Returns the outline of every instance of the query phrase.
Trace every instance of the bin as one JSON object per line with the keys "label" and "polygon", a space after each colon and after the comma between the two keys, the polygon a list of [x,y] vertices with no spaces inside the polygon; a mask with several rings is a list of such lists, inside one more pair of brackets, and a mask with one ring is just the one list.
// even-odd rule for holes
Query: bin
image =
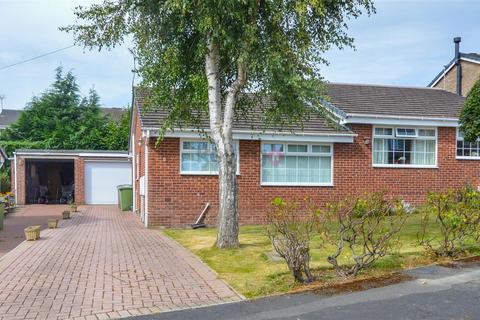
{"label": "bin", "polygon": [[119,185],[118,187],[117,185],[118,192],[119,204],[119,208],[123,211],[128,211],[132,209],[133,203],[133,190],[131,185]]}

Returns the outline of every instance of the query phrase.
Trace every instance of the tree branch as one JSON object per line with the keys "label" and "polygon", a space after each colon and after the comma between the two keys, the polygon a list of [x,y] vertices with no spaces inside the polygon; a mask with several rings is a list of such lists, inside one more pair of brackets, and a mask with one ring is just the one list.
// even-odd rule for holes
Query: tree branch
{"label": "tree branch", "polygon": [[226,99],[226,103],[224,113],[223,126],[223,130],[224,138],[229,139],[233,124],[234,109],[236,103],[237,97],[241,89],[246,83],[246,68],[244,62],[238,62],[237,77],[228,90],[228,93]]}

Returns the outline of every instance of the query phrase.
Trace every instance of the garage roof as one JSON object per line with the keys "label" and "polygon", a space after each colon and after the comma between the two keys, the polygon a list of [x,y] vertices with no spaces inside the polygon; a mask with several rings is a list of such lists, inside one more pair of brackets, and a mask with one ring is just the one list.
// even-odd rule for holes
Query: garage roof
{"label": "garage roof", "polygon": [[128,151],[100,150],[56,150],[34,149],[19,149],[15,151],[15,155],[50,156],[69,156],[88,157],[123,158],[128,158],[129,156]]}

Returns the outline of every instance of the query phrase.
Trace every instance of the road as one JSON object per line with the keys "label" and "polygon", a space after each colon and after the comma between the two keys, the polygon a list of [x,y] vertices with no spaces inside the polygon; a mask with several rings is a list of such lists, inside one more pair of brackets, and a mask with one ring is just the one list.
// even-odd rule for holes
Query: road
{"label": "road", "polygon": [[480,319],[480,267],[471,267],[458,269],[436,266],[416,269],[406,272],[415,279],[386,287],[330,297],[323,297],[311,293],[277,296],[242,302],[226,304],[203,308],[164,313],[130,318],[132,320],[145,320],[149,319],[168,320],[218,320],[222,319],[243,320],[266,320],[270,319],[317,320],[327,319],[332,320],[354,319],[359,320],[372,320],[376,319],[389,320],[428,319],[426,320]]}

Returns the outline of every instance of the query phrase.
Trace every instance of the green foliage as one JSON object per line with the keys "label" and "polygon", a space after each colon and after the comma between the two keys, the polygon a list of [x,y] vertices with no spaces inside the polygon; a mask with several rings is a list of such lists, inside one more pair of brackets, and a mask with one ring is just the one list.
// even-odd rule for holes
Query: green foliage
{"label": "green foliage", "polygon": [[9,167],[2,167],[0,170],[0,192],[3,193],[10,191],[10,171]]}
{"label": "green foliage", "polygon": [[[468,242],[475,241],[477,242],[480,237],[480,193],[474,190],[470,185],[458,190],[451,190],[441,193],[430,192],[427,199],[428,205],[423,211],[421,229],[418,235],[419,244],[423,245],[429,253],[443,257],[454,257],[465,251]],[[440,232],[436,234],[432,234],[431,229],[438,228]]]}
{"label": "green foliage", "polygon": [[128,142],[130,133],[130,124],[131,108],[129,108],[122,113],[119,123],[113,119],[108,119],[106,126],[106,132],[103,138],[103,142],[107,150],[127,150],[128,146]]}
{"label": "green foliage", "polygon": [[[267,94],[276,103],[265,105],[266,123],[301,124],[310,110],[309,106],[321,108],[320,102],[324,96],[320,66],[326,62],[322,54],[333,46],[341,47],[352,46],[353,40],[346,33],[348,19],[359,17],[364,10],[369,14],[375,11],[371,0],[322,1],[310,0],[234,1],[226,0],[204,1],[180,1],[119,0],[121,1],[107,1],[87,7],[79,7],[76,12],[77,18],[84,23],[62,29],[74,34],[77,42],[89,48],[110,48],[124,41],[127,36],[133,36],[134,49],[143,86],[151,89],[150,105],[165,109],[169,118],[161,124],[165,128],[176,128],[180,126],[199,126],[201,116],[208,114],[207,80],[205,70],[205,60],[208,44],[214,44],[219,54],[219,86],[223,99],[232,84],[237,79],[239,64],[245,68],[248,82],[243,86],[243,91],[259,93],[258,97]],[[249,103],[245,103],[242,109],[249,109]],[[241,113],[242,105],[238,106],[237,114]]]}
{"label": "green foliage", "polygon": [[480,138],[480,80],[479,78],[468,94],[467,98],[460,116],[461,129],[464,134],[465,141],[476,141],[476,139]]}
{"label": "green foliage", "polygon": [[10,156],[15,149],[63,149],[67,150],[80,149],[126,149],[129,135],[124,132],[130,128],[128,122],[123,117],[120,125],[104,115],[99,107],[99,95],[92,89],[87,97],[82,97],[74,75],[70,72],[64,74],[62,68],[57,68],[55,80],[51,87],[39,96],[33,98],[27,107],[21,114],[18,120],[1,134],[0,144]]}
{"label": "green foliage", "polygon": [[314,280],[310,270],[310,240],[315,230],[316,222],[320,211],[309,201],[301,207],[299,202],[288,202],[280,198],[276,198],[272,203],[273,209],[267,216],[268,224],[266,228],[266,232],[272,243],[273,248],[286,262],[291,273],[297,282],[310,282]]}
{"label": "green foliage", "polygon": [[[332,204],[328,204],[324,214],[339,226],[330,232],[329,239],[332,244],[337,246],[335,252],[328,256],[327,260],[333,267],[337,274],[343,277],[356,276],[361,270],[369,267],[380,258],[391,253],[398,243],[400,233],[408,217],[401,200],[393,199],[387,199],[387,192],[377,192],[359,197],[348,199]],[[346,261],[342,265],[339,260]]]}

